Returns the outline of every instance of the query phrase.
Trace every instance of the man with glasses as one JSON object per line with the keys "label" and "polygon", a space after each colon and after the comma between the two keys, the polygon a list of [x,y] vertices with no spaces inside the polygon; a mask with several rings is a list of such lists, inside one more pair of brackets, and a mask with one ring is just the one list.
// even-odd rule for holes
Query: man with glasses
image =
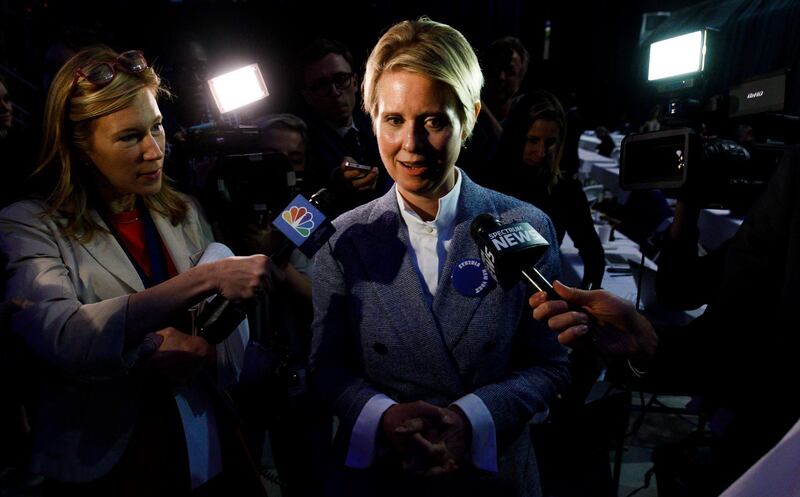
{"label": "man with glasses", "polygon": [[[339,208],[345,211],[375,198],[386,191],[386,174],[382,167],[376,141],[368,118],[356,106],[359,78],[354,72],[353,57],[347,48],[339,42],[325,39],[318,39],[311,42],[301,54],[299,72],[302,96],[308,107],[304,117],[308,125],[309,139],[309,162],[305,179],[311,186],[332,188],[336,192]],[[353,165],[367,166],[359,168]]]}

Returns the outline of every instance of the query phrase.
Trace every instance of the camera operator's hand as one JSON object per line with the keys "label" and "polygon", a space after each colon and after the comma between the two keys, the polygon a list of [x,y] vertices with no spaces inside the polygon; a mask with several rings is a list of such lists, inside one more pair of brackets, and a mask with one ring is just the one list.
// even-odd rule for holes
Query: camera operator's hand
{"label": "camera operator's hand", "polygon": [[346,186],[350,189],[360,191],[371,190],[375,188],[378,177],[378,167],[373,167],[369,172],[349,167],[345,164],[357,162],[351,157],[347,156],[343,158],[339,168],[339,175]]}
{"label": "camera operator's hand", "polygon": [[[530,297],[529,304],[533,310],[533,317],[537,320],[546,320],[549,327],[559,333],[558,339],[560,343],[569,346],[575,344],[579,337],[589,332],[589,313],[597,320],[598,326],[593,327],[592,331],[598,345],[610,356],[645,361],[651,358],[655,352],[658,342],[658,338],[650,322],[636,310],[632,304],[604,290],[582,290],[568,287],[556,281],[553,286],[555,290],[563,300],[549,301],[545,292],[538,292]],[[568,310],[569,303],[585,309],[586,313]]]}
{"label": "camera operator's hand", "polygon": [[218,294],[233,302],[250,299],[267,291],[268,287],[268,281],[270,258],[264,255],[260,254],[246,257],[230,257],[214,262],[212,275],[214,287]]}
{"label": "camera operator's hand", "polygon": [[175,384],[186,384],[194,378],[206,367],[214,364],[216,359],[215,350],[205,339],[184,333],[174,327],[170,327],[154,332],[161,340],[160,345],[144,364],[145,367],[156,371],[170,380]]}

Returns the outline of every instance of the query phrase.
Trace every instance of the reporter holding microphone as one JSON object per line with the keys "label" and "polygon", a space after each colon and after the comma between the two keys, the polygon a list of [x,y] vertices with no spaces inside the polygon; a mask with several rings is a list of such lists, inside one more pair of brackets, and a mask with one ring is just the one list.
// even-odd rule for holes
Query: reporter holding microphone
{"label": "reporter holding microphone", "polygon": [[[140,51],[117,53],[105,46],[83,49],[64,64],[49,89],[45,110],[41,158],[35,173],[42,185],[37,197],[18,202],[0,212],[0,250],[7,261],[5,299],[21,298],[31,303],[14,314],[11,325],[38,358],[43,380],[40,403],[35,417],[32,471],[45,476],[44,495],[188,495],[192,490],[214,496],[219,488],[235,482],[236,495],[259,495],[259,481],[240,478],[247,457],[233,445],[223,409],[211,407],[208,424],[220,433],[222,466],[208,472],[200,485],[188,471],[192,455],[187,449],[176,387],[195,384],[210,390],[197,376],[214,368],[216,350],[184,325],[189,308],[216,293],[234,301],[249,299],[264,289],[269,261],[265,256],[231,258],[194,266],[212,240],[209,227],[193,200],[174,191],[163,177],[165,134],[156,98],[164,92],[159,78]],[[221,450],[211,446],[211,456]]]}
{"label": "reporter holding microphone", "polygon": [[421,495],[535,496],[541,493],[527,425],[534,414],[543,412],[567,381],[567,357],[550,331],[532,321],[527,302],[529,290],[519,283],[508,288],[494,286],[469,231],[474,217],[486,212],[507,222],[524,219],[551,242],[537,267],[550,279],[558,273],[559,263],[552,222],[538,208],[474,184],[455,164],[479,112],[482,77],[477,59],[467,40],[454,28],[425,18],[395,24],[380,39],[368,59],[364,84],[364,104],[371,116],[383,163],[396,184],[386,195],[335,219],[336,233],[316,255],[312,281],[315,318],[310,363],[312,384],[341,420],[334,445],[337,461],[334,478],[326,487],[332,495]]}

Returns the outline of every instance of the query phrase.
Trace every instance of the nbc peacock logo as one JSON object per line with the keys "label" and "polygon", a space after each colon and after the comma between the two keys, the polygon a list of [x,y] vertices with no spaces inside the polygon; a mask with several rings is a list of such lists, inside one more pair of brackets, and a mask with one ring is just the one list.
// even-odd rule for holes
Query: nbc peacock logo
{"label": "nbc peacock logo", "polygon": [[313,214],[304,207],[293,206],[286,210],[281,215],[284,221],[296,231],[304,238],[307,238],[313,230],[314,226]]}

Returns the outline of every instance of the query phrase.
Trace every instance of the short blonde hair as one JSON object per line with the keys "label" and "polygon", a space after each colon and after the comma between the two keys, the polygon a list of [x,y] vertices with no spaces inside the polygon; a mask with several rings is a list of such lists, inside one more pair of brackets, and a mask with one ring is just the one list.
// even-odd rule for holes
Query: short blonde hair
{"label": "short blonde hair", "polygon": [[466,132],[462,138],[466,139],[472,131],[476,118],[475,107],[480,103],[480,95],[484,80],[476,54],[464,36],[457,30],[445,24],[439,23],[424,17],[414,21],[403,21],[392,26],[380,39],[372,51],[367,61],[363,85],[363,108],[375,119],[377,112],[377,84],[384,72],[402,70],[420,74],[445,84],[452,92],[459,104],[457,111],[462,127]]}
{"label": "short blonde hair", "polygon": [[[94,46],[82,50],[69,59],[57,73],[48,92],[44,112],[41,152],[37,167],[33,174],[44,178],[47,213],[51,215],[57,211],[66,218],[65,233],[75,237],[80,242],[89,240],[96,231],[103,229],[91,218],[90,209],[101,207],[92,203],[91,186],[84,163],[87,159],[86,152],[91,134],[93,120],[129,107],[142,89],[153,91],[155,97],[167,93],[155,71],[150,67],[135,75],[119,70],[111,82],[104,86],[99,87],[82,78],[76,78],[77,70],[95,62],[114,62],[119,54],[105,46]],[[184,219],[188,208],[181,196],[165,182],[160,192],[144,199],[145,205],[165,215],[176,225]]]}

